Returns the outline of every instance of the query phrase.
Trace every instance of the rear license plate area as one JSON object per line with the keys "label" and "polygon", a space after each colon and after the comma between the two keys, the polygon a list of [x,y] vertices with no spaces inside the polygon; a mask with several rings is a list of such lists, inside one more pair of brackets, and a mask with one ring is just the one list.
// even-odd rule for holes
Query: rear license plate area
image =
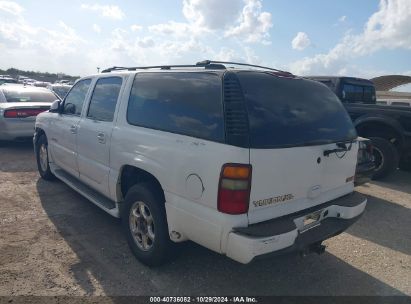
{"label": "rear license plate area", "polygon": [[304,216],[303,219],[303,224],[302,228],[300,232],[304,232],[315,227],[320,225],[321,221],[322,210],[318,210],[318,211],[313,212]]}

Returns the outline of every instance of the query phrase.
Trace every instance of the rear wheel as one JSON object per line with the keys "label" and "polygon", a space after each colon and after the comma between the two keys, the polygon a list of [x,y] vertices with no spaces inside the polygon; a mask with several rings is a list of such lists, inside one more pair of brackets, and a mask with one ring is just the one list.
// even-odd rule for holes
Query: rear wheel
{"label": "rear wheel", "polygon": [[373,146],[373,152],[375,163],[376,168],[373,177],[374,180],[382,179],[390,174],[398,168],[399,158],[397,150],[393,144],[387,140],[383,138],[375,137],[371,137],[368,139],[372,140]]}
{"label": "rear wheel", "polygon": [[407,160],[402,160],[399,165],[399,168],[404,171],[411,171],[411,159],[408,158]]}
{"label": "rear wheel", "polygon": [[53,174],[50,169],[49,163],[48,150],[48,145],[47,138],[44,134],[39,137],[39,138],[36,145],[36,159],[37,163],[38,171],[41,177],[46,180],[53,180],[56,178]]}
{"label": "rear wheel", "polygon": [[129,245],[134,255],[143,263],[149,266],[157,266],[163,264],[173,256],[174,245],[169,237],[165,208],[164,203],[161,198],[156,187],[149,183],[143,183],[132,186],[127,193],[124,201],[124,205],[122,209],[122,223],[127,239]]}

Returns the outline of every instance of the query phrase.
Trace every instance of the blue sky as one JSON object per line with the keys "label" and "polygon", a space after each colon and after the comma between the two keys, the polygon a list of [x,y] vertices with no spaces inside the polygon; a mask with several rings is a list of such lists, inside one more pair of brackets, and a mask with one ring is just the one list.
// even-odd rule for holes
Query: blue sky
{"label": "blue sky", "polygon": [[114,65],[125,65],[129,66],[149,64],[193,63],[204,59],[235,60],[267,65],[289,70],[298,74],[333,74],[355,76],[368,78],[385,74],[411,74],[411,0],[308,0],[215,0],[91,1],[80,0],[62,1],[24,1],[0,0],[0,68],[15,68],[83,75],[94,73],[97,67],[106,67]]}

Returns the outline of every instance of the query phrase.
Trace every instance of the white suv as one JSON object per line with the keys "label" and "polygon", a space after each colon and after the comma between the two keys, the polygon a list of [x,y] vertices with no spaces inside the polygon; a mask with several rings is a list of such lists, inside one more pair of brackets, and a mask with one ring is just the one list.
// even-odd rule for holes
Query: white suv
{"label": "white suv", "polygon": [[340,233],[358,219],[366,206],[366,198],[353,190],[357,158],[358,144],[356,132],[346,111],[336,96],[324,84],[300,78],[286,72],[254,66],[232,68],[235,63],[205,61],[191,66],[172,66],[129,68],[111,68],[100,74],[83,78],[76,82],[63,101],[54,103],[49,112],[37,116],[34,140],[39,173],[45,180],[57,177],[111,215],[122,218],[125,233],[132,251],[140,261],[148,265],[157,265],[170,258],[174,243],[190,240],[242,263],[247,263],[258,257],[292,251],[323,251],[322,241]]}

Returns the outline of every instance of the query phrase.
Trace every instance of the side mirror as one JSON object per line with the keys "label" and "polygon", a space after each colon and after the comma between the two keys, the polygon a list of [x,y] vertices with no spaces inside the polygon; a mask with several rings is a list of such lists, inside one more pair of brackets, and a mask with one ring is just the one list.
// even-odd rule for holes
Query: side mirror
{"label": "side mirror", "polygon": [[53,113],[58,113],[60,109],[60,100],[56,100],[51,104],[50,109],[49,111]]}

